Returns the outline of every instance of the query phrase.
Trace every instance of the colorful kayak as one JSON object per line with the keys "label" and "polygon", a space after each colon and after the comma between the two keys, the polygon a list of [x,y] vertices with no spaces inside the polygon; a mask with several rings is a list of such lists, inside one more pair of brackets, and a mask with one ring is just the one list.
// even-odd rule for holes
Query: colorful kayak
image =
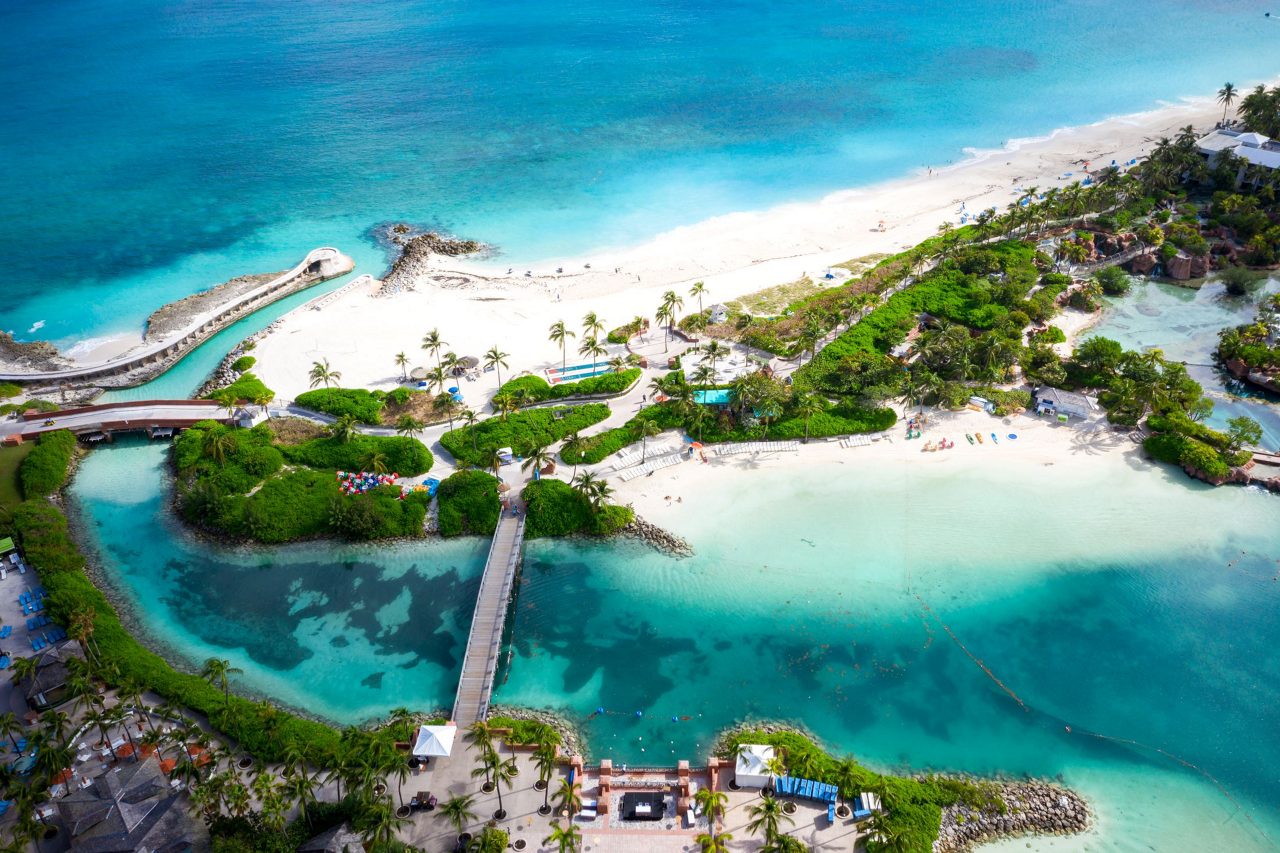
{"label": "colorful kayak", "polygon": [[976,439],[979,444],[983,444],[984,440],[981,434],[977,433],[978,434],[975,434]]}
{"label": "colorful kayak", "polygon": [[972,445],[974,444],[974,440],[972,435],[967,433],[966,432],[965,436],[968,441],[969,444]]}
{"label": "colorful kayak", "polygon": [[990,435],[993,442],[994,443],[998,444],[998,438],[997,436],[993,431]]}

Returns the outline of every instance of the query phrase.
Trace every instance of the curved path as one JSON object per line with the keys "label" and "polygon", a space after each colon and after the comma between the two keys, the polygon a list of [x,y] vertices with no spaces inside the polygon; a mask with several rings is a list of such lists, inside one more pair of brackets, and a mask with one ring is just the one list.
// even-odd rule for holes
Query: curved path
{"label": "curved path", "polygon": [[[116,357],[95,363],[78,365],[59,370],[38,372],[0,372],[0,380],[24,383],[59,383],[119,376],[135,371],[151,373],[146,368],[160,369],[169,363],[176,361],[197,345],[243,315],[281,298],[291,292],[299,276],[306,274],[315,276],[314,283],[342,275],[354,269],[354,261],[335,248],[323,247],[310,251],[303,260],[290,270],[231,301],[194,317],[187,326],[162,340],[140,346]],[[126,382],[113,384],[138,384]]]}

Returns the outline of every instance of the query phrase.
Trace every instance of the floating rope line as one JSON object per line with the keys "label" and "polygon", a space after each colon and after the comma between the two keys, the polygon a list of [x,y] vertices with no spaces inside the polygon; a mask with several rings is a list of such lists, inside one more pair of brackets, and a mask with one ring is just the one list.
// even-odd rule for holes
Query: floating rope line
{"label": "floating rope line", "polygon": [[[1068,734],[1081,734],[1098,739],[1154,752],[1203,776],[1218,790],[1268,843],[1273,843],[1269,835],[1253,818],[1249,812],[1224,784],[1205,769],[1161,747],[1151,746],[1132,739],[1112,736],[1085,729],[1077,732],[1067,723],[1064,727]],[[1026,712],[1033,710],[992,672],[989,668],[967,648],[932,608],[917,594],[915,596],[927,614],[937,622],[954,642],[982,671]],[[929,624],[925,621],[926,630]]]}
{"label": "floating rope line", "polygon": [[929,606],[919,594],[915,596],[926,612],[935,619],[952,640],[983,672],[1025,711],[1030,710],[1017,694],[1000,680],[991,670],[964,645],[956,635]]}

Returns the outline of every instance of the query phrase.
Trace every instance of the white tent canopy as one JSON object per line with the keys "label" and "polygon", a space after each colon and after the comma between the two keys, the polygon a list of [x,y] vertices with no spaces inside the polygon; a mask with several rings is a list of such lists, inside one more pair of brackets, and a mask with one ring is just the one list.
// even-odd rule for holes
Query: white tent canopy
{"label": "white tent canopy", "polygon": [[735,782],[742,787],[752,787],[763,788],[767,786],[772,778],[767,766],[775,754],[774,746],[762,745],[745,745],[740,746],[735,765]]}
{"label": "white tent canopy", "polygon": [[457,732],[456,725],[424,725],[419,727],[412,751],[413,755],[417,757],[446,757],[450,755]]}

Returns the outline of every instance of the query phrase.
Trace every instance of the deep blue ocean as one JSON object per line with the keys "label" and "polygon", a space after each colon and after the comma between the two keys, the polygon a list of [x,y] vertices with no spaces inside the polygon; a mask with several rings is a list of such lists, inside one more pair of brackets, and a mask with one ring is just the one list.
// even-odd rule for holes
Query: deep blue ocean
{"label": "deep blue ocean", "polygon": [[368,235],[372,225],[394,219],[441,227],[494,244],[514,262],[635,242],[678,224],[869,183],[962,158],[965,147],[984,148],[1121,113],[1275,74],[1280,64],[1280,24],[1262,18],[1266,2],[1156,0],[1105,2],[760,2],[561,2],[318,2],[314,0],[58,0],[0,4],[0,86],[7,107],[0,145],[6,188],[0,195],[0,244],[8,282],[0,291],[0,329],[70,345],[81,339],[138,328],[160,304],[240,274],[287,268],[315,245],[335,244],[376,275],[386,262]]}

